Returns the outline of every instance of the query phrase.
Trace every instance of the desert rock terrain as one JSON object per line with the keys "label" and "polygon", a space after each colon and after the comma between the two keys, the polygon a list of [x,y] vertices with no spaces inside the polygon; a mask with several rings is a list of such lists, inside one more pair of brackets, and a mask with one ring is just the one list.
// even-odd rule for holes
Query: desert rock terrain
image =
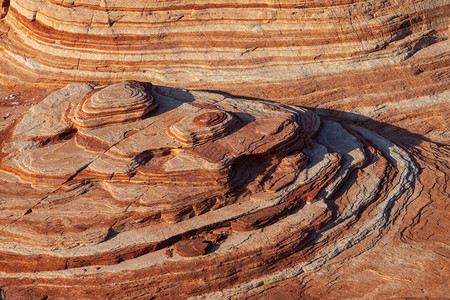
{"label": "desert rock terrain", "polygon": [[450,4],[446,1],[355,1],[215,1],[13,0],[0,3],[0,299],[299,299],[333,299],[446,298],[450,293],[449,232],[450,99],[449,28]]}

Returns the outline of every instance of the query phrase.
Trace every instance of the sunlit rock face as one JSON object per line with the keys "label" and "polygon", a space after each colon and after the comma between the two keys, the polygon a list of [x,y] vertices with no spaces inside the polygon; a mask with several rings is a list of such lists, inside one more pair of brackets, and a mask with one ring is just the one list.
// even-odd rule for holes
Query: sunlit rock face
{"label": "sunlit rock face", "polygon": [[48,191],[53,187],[70,186],[94,182],[109,192],[115,200],[130,204],[138,199],[140,210],[144,209],[147,224],[162,221],[173,223],[249,198],[267,190],[274,193],[273,197],[283,198],[283,194],[300,170],[304,167],[307,157],[301,153],[308,136],[313,135],[319,126],[318,117],[311,112],[259,102],[209,99],[207,92],[193,98],[187,91],[188,98],[179,98],[157,94],[160,100],[155,99],[151,92],[151,85],[135,82],[124,82],[107,86],[95,87],[88,84],[72,84],[50,96],[30,110],[17,125],[3,148],[7,155],[2,159],[6,169],[20,178],[20,182],[27,182],[36,188]]}
{"label": "sunlit rock face", "polygon": [[[0,175],[0,195],[2,200],[0,262],[2,292],[12,297],[35,295],[58,297],[66,295],[91,298],[114,296],[118,298],[155,296],[164,298],[196,296],[214,299],[259,294],[262,286],[281,289],[299,276],[331,266],[336,259],[354,249],[364,252],[371,248],[373,241],[387,236],[382,232],[397,218],[403,215],[404,206],[416,199],[419,168],[408,152],[375,132],[347,123],[323,118],[304,108],[255,99],[247,99],[211,92],[183,90],[134,81],[125,81],[111,85],[71,84],[50,94],[2,131]],[[296,296],[303,292],[294,290],[286,295]],[[73,290],[81,283],[87,288]]]}
{"label": "sunlit rock face", "polygon": [[446,0],[404,1],[389,0],[351,1],[320,1],[308,0],[298,3],[289,0],[273,1],[259,1],[249,0],[232,3],[228,1],[186,0],[151,1],[79,0],[73,1],[51,0],[2,0],[0,4],[5,7],[6,16],[0,20],[0,89],[14,89],[59,88],[74,82],[113,83],[131,79],[180,88],[223,91],[236,95],[266,99],[282,103],[348,112],[403,128],[436,141],[449,143],[446,103],[449,87],[448,81],[449,15],[450,7]]}
{"label": "sunlit rock face", "polygon": [[[136,0],[132,1],[100,0],[7,0],[9,8],[4,22],[0,22],[1,54],[0,86],[16,87],[61,86],[74,82],[115,82],[130,78],[183,88],[206,86],[215,90],[244,92],[248,96],[263,97],[272,91],[274,99],[293,97],[292,92],[280,96],[277,89],[308,88],[310,93],[317,90],[317,98],[323,91],[334,90],[328,84],[352,85],[343,79],[322,82],[323,77],[335,76],[361,80],[360,75],[384,82],[394,80],[389,74],[403,75],[401,62],[423,49],[441,41],[448,47],[448,2],[441,0],[409,1],[320,1],[308,0],[298,3],[290,0],[272,1],[177,0],[159,1]],[[422,71],[428,71],[430,64],[438,65],[444,60],[432,49],[427,49]],[[235,82],[245,82],[252,85],[247,91]],[[298,82],[306,75],[318,77]],[[422,85],[423,80],[417,80],[416,85]],[[388,72],[386,76],[380,75],[382,71]],[[387,89],[380,86],[380,92]]]}
{"label": "sunlit rock face", "polygon": [[290,1],[128,0],[0,0],[0,299],[86,299],[188,299],[386,299],[402,297],[448,298],[449,219],[448,214],[450,156],[449,3],[444,0]]}

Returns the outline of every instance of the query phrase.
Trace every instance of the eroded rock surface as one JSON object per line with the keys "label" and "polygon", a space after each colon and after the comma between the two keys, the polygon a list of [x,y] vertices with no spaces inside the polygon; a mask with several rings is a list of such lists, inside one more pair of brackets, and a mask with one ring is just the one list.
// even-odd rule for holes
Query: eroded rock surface
{"label": "eroded rock surface", "polygon": [[[387,243],[391,237],[382,233],[396,227],[395,220],[405,217],[405,207],[413,204],[421,194],[420,163],[409,152],[371,130],[338,120],[323,119],[308,109],[260,100],[249,100],[208,92],[182,90],[133,81],[127,81],[111,85],[71,84],[49,95],[2,130],[0,177],[1,213],[0,257],[1,289],[9,298],[29,295],[85,297],[183,297],[194,296],[210,298],[250,297],[273,292],[288,282],[299,288],[290,296],[299,295],[307,290],[293,278],[306,278],[333,266],[354,249],[369,255],[374,243]],[[445,278],[430,275],[443,291]],[[432,259],[435,264],[444,259],[439,256]],[[81,283],[87,288],[73,290]],[[444,263],[442,272],[449,271]]]}
{"label": "eroded rock surface", "polygon": [[[449,2],[444,0],[294,1],[230,1],[0,0],[0,299],[59,298],[162,298],[251,299],[308,298],[329,299],[385,299],[399,297],[449,297],[448,199],[450,123]],[[145,82],[174,87],[152,86]]]}

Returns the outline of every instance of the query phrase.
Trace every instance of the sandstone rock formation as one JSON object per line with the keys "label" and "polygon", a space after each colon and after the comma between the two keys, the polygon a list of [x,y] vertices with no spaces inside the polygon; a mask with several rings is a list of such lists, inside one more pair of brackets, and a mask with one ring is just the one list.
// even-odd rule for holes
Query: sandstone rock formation
{"label": "sandstone rock formation", "polygon": [[446,298],[449,294],[448,184],[450,159],[449,2],[444,0],[294,1],[230,1],[0,0],[0,299],[104,299],[192,298],[207,299],[378,299],[410,297]]}
{"label": "sandstone rock formation", "polygon": [[[245,1],[231,4],[225,1],[112,1],[11,0],[2,3],[10,8],[6,17],[0,20],[0,88],[27,89],[61,87],[73,82],[111,83],[131,79],[180,88],[216,90],[236,95],[272,100],[284,103],[350,112],[404,128],[412,128],[413,132],[440,142],[448,142],[446,116],[439,107],[448,99],[448,65],[449,5],[446,0],[371,1],[304,1],[300,3],[289,1]],[[416,111],[419,107],[424,116],[437,115],[436,123],[418,116]]]}
{"label": "sandstone rock formation", "polygon": [[[323,120],[309,110],[268,101],[234,98],[216,93],[182,90],[133,81],[127,81],[111,85],[72,84],[49,95],[2,132],[0,175],[0,191],[2,199],[0,265],[2,291],[9,297],[39,296],[95,298],[171,297],[202,296],[216,298],[257,292],[261,284],[267,287],[328,266],[334,258],[354,247],[361,252],[369,250],[384,234],[420,194],[419,166],[410,153],[373,131],[355,125]],[[446,283],[436,283],[443,289]],[[73,289],[82,284],[84,289]]]}
{"label": "sandstone rock formation", "polygon": [[[384,71],[386,66],[402,74],[401,62],[422,49],[442,40],[448,49],[448,22],[450,6],[446,0],[371,1],[304,1],[300,3],[288,0],[242,1],[234,3],[227,1],[158,1],[78,0],[74,1],[56,0],[11,0],[6,18],[0,27],[2,70],[0,85],[16,87],[43,85],[62,85],[76,81],[115,82],[129,78],[178,87],[204,87],[224,91],[236,91],[230,85],[240,82],[277,87],[288,86],[294,89],[304,89],[298,81],[299,76],[308,75],[307,82],[315,81],[308,90],[323,90],[321,79],[331,73],[338,76],[357,78],[359,71],[368,74]],[[423,71],[429,70],[432,65],[442,63],[443,57],[431,57],[423,67],[418,67]],[[265,90],[257,93],[267,96]]]}

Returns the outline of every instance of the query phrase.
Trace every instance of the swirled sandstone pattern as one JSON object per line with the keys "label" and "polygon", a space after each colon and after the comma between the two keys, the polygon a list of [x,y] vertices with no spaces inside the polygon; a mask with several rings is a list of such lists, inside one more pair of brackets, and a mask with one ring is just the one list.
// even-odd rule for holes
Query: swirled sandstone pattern
{"label": "swirled sandstone pattern", "polygon": [[[371,1],[317,1],[307,0],[300,3],[288,0],[272,1],[249,0],[232,3],[225,1],[146,1],[86,0],[74,1],[52,0],[1,1],[8,15],[0,20],[0,88],[27,89],[39,87],[60,87],[73,82],[111,83],[131,79],[180,88],[223,91],[235,95],[265,99],[291,104],[350,112],[404,128],[412,128],[413,132],[441,142],[448,141],[446,117],[441,107],[445,105],[449,83],[449,4],[446,0]],[[439,114],[437,121],[424,116]]]}
{"label": "swirled sandstone pattern", "polygon": [[449,197],[450,124],[449,3],[444,0],[241,1],[232,3],[228,1],[0,0],[0,90],[0,101],[0,299],[42,298],[143,299],[154,298],[257,299],[302,298],[335,299],[411,297],[449,297]]}
{"label": "swirled sandstone pattern", "polygon": [[[3,86],[20,87],[42,85],[62,85],[76,81],[115,82],[129,78],[178,87],[200,87],[232,92],[230,83],[245,82],[264,86],[268,89],[274,85],[301,88],[297,79],[309,74],[308,81],[318,82],[309,87],[310,93],[319,90],[323,92],[321,79],[330,75],[357,78],[359,72],[367,75],[394,68],[397,73],[405,72],[402,62],[420,50],[438,42],[447,44],[450,6],[446,0],[370,1],[349,0],[323,1],[308,0],[302,2],[287,0],[271,1],[251,0],[232,3],[228,1],[158,1],[136,0],[130,1],[108,0],[13,0],[8,4],[9,9],[2,25],[1,53],[2,63],[1,82]],[[425,71],[432,66],[443,62],[443,57],[433,57],[420,70]]]}
{"label": "swirled sandstone pattern", "polygon": [[[286,297],[296,297],[310,290],[313,295],[325,296],[319,286],[305,288],[306,280],[335,266],[345,266],[345,258],[353,251],[375,257],[363,263],[372,263],[378,258],[371,248],[390,242],[399,232],[405,245],[412,248],[417,243],[414,224],[406,227],[395,221],[410,217],[406,208],[416,205],[424,191],[422,172],[441,172],[445,163],[421,167],[422,154],[408,151],[369,129],[346,122],[324,118],[306,109],[267,101],[230,97],[217,93],[182,90],[131,81],[110,85],[72,84],[49,95],[2,131],[0,175],[1,212],[0,265],[2,294],[11,297],[37,296],[95,298],[181,298],[190,297],[210,298],[257,297],[285,293]],[[446,278],[427,273],[434,283],[427,291],[438,295],[446,290]],[[446,251],[443,243],[435,254],[418,260],[431,262],[437,267]],[[403,289],[376,290],[377,295],[394,295]],[[352,297],[359,293],[347,288],[343,297]],[[431,150],[448,156],[444,148]],[[432,193],[445,193],[439,189],[427,190]],[[404,251],[414,254],[420,247]],[[441,272],[449,272],[444,263]]]}

